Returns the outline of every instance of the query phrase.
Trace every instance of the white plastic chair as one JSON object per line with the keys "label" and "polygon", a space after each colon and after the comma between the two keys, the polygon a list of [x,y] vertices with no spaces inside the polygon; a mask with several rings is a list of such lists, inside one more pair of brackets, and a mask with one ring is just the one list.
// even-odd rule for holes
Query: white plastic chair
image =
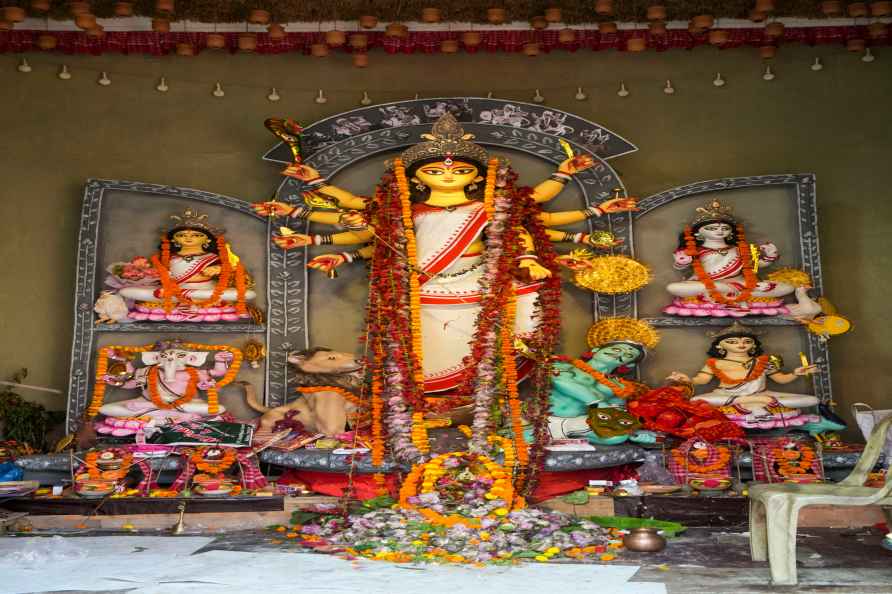
{"label": "white plastic chair", "polygon": [[797,585],[796,550],[796,537],[799,511],[804,507],[813,505],[862,506],[891,506],[884,509],[888,524],[892,525],[892,477],[888,477],[885,486],[877,488],[863,486],[878,459],[886,440],[886,435],[892,426],[892,414],[876,425],[855,467],[846,479],[836,484],[797,484],[785,483],[752,485],[749,489],[749,517],[751,556],[754,561],[769,561],[772,584],[780,585]]}

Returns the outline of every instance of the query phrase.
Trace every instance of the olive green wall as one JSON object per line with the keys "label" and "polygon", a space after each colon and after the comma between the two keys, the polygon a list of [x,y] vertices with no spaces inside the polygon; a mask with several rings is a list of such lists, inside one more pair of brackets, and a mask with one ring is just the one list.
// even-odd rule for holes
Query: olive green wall
{"label": "olive green wall", "polygon": [[[33,383],[65,389],[67,380],[76,238],[83,180],[89,177],[135,180],[198,188],[251,200],[265,198],[277,182],[276,168],[258,160],[272,140],[261,124],[265,116],[290,115],[305,123],[355,107],[364,89],[378,102],[412,97],[487,94],[527,101],[538,86],[549,104],[593,120],[637,143],[641,151],[612,161],[632,194],[642,196],[701,179],[793,172],[816,172],[826,293],[855,323],[855,332],[832,341],[834,387],[838,402],[892,403],[886,392],[892,348],[886,302],[892,292],[889,178],[889,159],[892,154],[892,53],[880,52],[877,62],[867,65],[838,47],[784,47],[773,65],[778,78],[765,83],[755,51],[706,49],[635,55],[613,52],[542,55],[534,59],[503,54],[387,56],[375,51],[368,70],[353,69],[346,55],[317,60],[297,55],[267,56],[204,54],[194,59],[107,55],[101,57],[30,55],[34,71],[26,76],[15,71],[18,56],[0,55],[0,127],[4,149],[0,164],[0,220],[2,224],[0,306],[0,374],[27,365]],[[27,395],[54,408],[63,408],[63,399],[31,392]],[[70,65],[74,78],[61,82],[54,74],[62,61]],[[161,74],[168,78],[170,93],[158,94],[153,87]],[[95,83],[99,70],[107,70],[114,84],[102,88]],[[226,98],[214,99],[209,92],[217,79],[223,82]],[[284,99],[275,105],[264,98],[274,84]],[[590,97],[584,103],[573,100],[576,85],[584,86]],[[329,102],[319,106],[312,99],[317,88],[324,88]],[[623,100],[614,93],[623,78],[632,94]],[[661,90],[666,78],[671,78],[678,92],[668,97]],[[815,73],[808,68],[815,56],[823,58],[825,70]],[[717,70],[729,81],[723,89],[710,84]],[[158,220],[150,220],[145,228],[154,230]]]}

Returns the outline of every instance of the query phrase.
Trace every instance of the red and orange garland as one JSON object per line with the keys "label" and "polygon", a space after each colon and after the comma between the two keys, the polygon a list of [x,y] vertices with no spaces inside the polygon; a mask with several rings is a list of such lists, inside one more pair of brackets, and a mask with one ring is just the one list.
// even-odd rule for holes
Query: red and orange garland
{"label": "red and orange garland", "polygon": [[[714,445],[717,455],[716,460],[710,463],[699,464],[693,460],[696,456],[693,449],[684,452],[679,449],[672,449],[671,454],[676,463],[680,468],[684,468],[689,474],[709,474],[718,473],[727,467],[731,459],[731,452],[729,448],[718,445]],[[704,452],[704,457],[708,457],[708,452]]]}
{"label": "red and orange garland", "polygon": [[231,263],[229,250],[224,237],[221,235],[217,237],[218,256],[221,270],[211,297],[205,300],[195,301],[186,296],[182,288],[170,278],[170,242],[166,235],[161,238],[161,254],[152,256],[151,261],[158,274],[159,280],[162,286],[162,302],[164,311],[169,313],[174,307],[174,297],[181,304],[190,305],[198,307],[212,307],[219,304],[222,293],[229,288],[234,272],[237,295],[236,311],[242,315],[247,314],[247,307],[245,301],[245,294],[247,287],[246,273],[240,260],[236,265],[234,271]]}
{"label": "red and orange garland", "polygon": [[491,158],[488,163],[487,172],[484,189],[484,207],[488,221],[492,219],[495,213],[495,191],[499,160],[496,158]]}
{"label": "red and orange garland", "polygon": [[517,380],[516,356],[514,346],[514,329],[516,321],[516,312],[517,306],[515,289],[512,284],[507,290],[508,295],[505,305],[505,312],[500,331],[500,335],[503,371],[503,382],[505,387],[511,423],[511,427],[514,443],[514,448],[521,466],[526,466],[529,461],[528,447],[523,434],[523,423],[521,413],[521,404],[518,391]]}
{"label": "red and orange garland", "polygon": [[[223,448],[215,446],[209,447],[200,447],[195,449],[190,456],[190,460],[201,472],[217,475],[226,471],[235,463],[237,455],[235,448]],[[223,451],[223,456],[218,460],[209,460],[205,457],[210,449],[217,449]]]}
{"label": "red and orange garland", "polygon": [[[371,405],[372,409],[371,444],[371,461],[374,468],[379,468],[383,465],[385,452],[385,445],[383,431],[383,402],[381,397],[382,385],[380,368],[373,368],[371,376]],[[373,476],[376,488],[376,494],[380,496],[388,494],[385,474],[377,471]],[[376,357],[381,358],[381,352],[375,352]]]}
{"label": "red and orange garland", "polygon": [[[641,389],[640,386],[632,382],[623,381],[618,378],[611,378],[595,369],[580,359],[571,359],[569,361],[573,366],[589,375],[599,384],[609,389],[617,398],[627,399],[634,395]],[[620,382],[619,387],[614,381]]]}
{"label": "red and orange garland", "polygon": [[814,474],[813,464],[816,457],[816,452],[811,446],[804,444],[797,444],[792,446],[775,448],[771,450],[771,456],[777,469],[777,473],[785,478],[800,476],[806,474]]}
{"label": "red and orange garland", "polygon": [[[107,385],[105,380],[108,370],[108,360],[110,352],[130,354],[146,352],[158,348],[156,344],[141,346],[107,346],[100,349],[97,356],[95,381],[92,398],[87,410],[87,417],[91,418],[96,416],[103,404]],[[175,348],[210,351],[225,351],[232,354],[233,359],[224,376],[211,384],[207,389],[208,413],[213,414],[219,413],[219,389],[224,387],[234,380],[241,366],[243,354],[238,348],[225,345],[210,345],[195,343],[177,343]],[[190,367],[186,368],[191,377],[185,394],[170,404],[164,401],[158,390],[158,369],[154,366],[147,374],[147,387],[151,401],[161,409],[172,409],[192,400],[197,392],[198,371]]]}
{"label": "red and orange garland", "polygon": [[[124,450],[112,449],[100,450],[91,450],[85,455],[84,462],[84,467],[90,478],[96,480],[100,479],[114,481],[121,480],[126,477],[133,463],[133,454]],[[109,470],[102,470],[99,466],[99,457],[106,453],[111,453],[121,459],[121,463],[119,469]]]}
{"label": "red and orange garland", "polygon": [[755,359],[755,364],[743,379],[736,379],[732,378],[719,368],[715,358],[709,358],[705,363],[722,385],[729,386],[737,385],[755,380],[761,377],[765,373],[770,361],[769,355],[761,355]]}
{"label": "red and orange garland", "polygon": [[704,284],[711,299],[716,303],[724,305],[732,305],[749,300],[753,291],[758,283],[758,279],[754,271],[751,253],[745,237],[743,225],[738,224],[736,227],[738,256],[741,260],[742,272],[744,279],[744,289],[739,293],[730,297],[722,294],[716,287],[715,280],[706,273],[700,260],[699,248],[694,237],[692,228],[688,226],[684,228],[685,253],[692,258],[692,268],[698,280]]}

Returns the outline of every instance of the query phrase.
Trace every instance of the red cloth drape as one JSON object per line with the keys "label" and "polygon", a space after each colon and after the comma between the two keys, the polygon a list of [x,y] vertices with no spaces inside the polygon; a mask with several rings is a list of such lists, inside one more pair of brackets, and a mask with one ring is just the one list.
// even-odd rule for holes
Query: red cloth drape
{"label": "red cloth drape", "polygon": [[[621,30],[616,33],[602,35],[596,30],[576,30],[576,40],[571,43],[560,43],[557,30],[478,31],[483,39],[477,47],[461,47],[466,52],[521,52],[525,43],[536,41],[544,53],[554,50],[574,51],[585,49],[595,51],[613,49],[624,51],[628,37],[643,36],[648,39],[648,47],[657,51],[680,48],[688,49],[708,43],[707,33],[693,35],[686,30],[669,30],[665,36],[653,37],[644,28],[636,30]],[[191,43],[198,52],[206,49],[207,32],[183,32],[157,33],[152,31],[108,32],[101,38],[93,38],[80,31],[50,31],[57,39],[57,47],[53,51],[69,54],[81,53],[98,54],[109,52],[163,55],[174,51],[177,43]],[[440,42],[446,39],[461,40],[462,31],[411,31],[405,39],[387,37],[381,32],[362,32],[368,36],[368,49],[383,48],[386,53],[440,53]],[[810,45],[823,44],[843,44],[850,38],[865,39],[870,45],[888,45],[890,41],[889,29],[882,39],[870,39],[865,26],[835,26],[831,27],[787,27],[778,43],[796,42]],[[256,53],[267,54],[294,52],[309,54],[311,44],[323,42],[323,32],[293,32],[278,40],[272,40],[267,33],[258,33]],[[0,31],[0,53],[38,51],[37,37],[47,31],[33,30]],[[766,37],[763,28],[729,29],[729,40],[722,48],[757,47],[774,41]],[[224,33],[229,51],[238,51],[238,33]],[[348,44],[336,51],[353,51]]]}

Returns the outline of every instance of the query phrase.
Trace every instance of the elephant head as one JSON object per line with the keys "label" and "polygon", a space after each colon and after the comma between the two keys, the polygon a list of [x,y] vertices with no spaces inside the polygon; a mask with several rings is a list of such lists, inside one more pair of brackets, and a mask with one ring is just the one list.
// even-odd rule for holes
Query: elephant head
{"label": "elephant head", "polygon": [[200,367],[205,363],[208,355],[208,351],[190,351],[182,349],[172,348],[162,350],[142,352],[142,362],[150,366],[159,366],[161,370],[164,381],[170,383],[175,381],[177,371],[183,371],[187,366]]}

